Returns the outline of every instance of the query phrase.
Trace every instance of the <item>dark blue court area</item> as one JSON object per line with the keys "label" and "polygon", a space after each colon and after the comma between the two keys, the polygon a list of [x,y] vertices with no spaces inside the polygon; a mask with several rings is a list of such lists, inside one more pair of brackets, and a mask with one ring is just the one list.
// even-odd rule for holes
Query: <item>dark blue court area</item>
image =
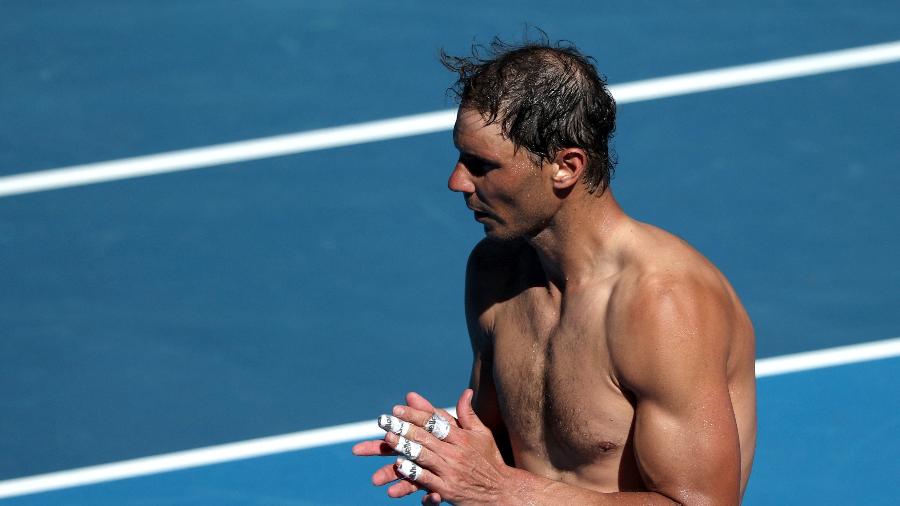
{"label": "dark blue court area", "polygon": [[[161,175],[0,197],[0,484],[35,475],[372,419],[416,389],[441,405],[452,405],[467,382],[470,354],[462,307],[463,274],[468,253],[483,233],[446,181],[457,155],[448,131]],[[465,53],[472,40],[520,39],[526,22],[580,46],[613,84],[900,40],[900,6],[890,1],[717,2],[460,2],[124,1],[0,1],[0,177],[453,108],[444,92],[455,77],[439,65],[438,52]],[[900,94],[900,62],[620,105],[615,145],[620,162],[611,188],[628,213],[684,237],[729,276],[754,321],[759,359],[900,337]],[[898,357],[759,378],[759,446],[745,504],[895,504],[899,492]],[[3,499],[9,505],[219,505],[392,504],[368,479],[381,462],[351,457],[348,442],[220,464]]]}

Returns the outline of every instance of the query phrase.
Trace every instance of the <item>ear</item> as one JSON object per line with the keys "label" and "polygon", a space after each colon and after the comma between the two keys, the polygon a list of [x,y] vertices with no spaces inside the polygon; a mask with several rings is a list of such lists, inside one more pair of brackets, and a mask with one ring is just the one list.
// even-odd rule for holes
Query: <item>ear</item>
{"label": "ear", "polygon": [[587,154],[582,148],[566,148],[558,151],[552,167],[553,172],[552,177],[553,185],[554,189],[561,190],[569,189],[575,185],[580,179],[586,167],[587,161]]}

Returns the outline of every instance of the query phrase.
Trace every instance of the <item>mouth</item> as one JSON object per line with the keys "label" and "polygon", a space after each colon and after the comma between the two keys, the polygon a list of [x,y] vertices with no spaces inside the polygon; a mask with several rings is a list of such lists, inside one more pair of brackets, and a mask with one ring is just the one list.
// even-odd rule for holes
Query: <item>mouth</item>
{"label": "mouth", "polygon": [[471,210],[474,214],[474,219],[477,221],[481,221],[485,219],[490,217],[490,214],[486,212],[482,211],[479,210],[472,207],[467,204],[467,208]]}

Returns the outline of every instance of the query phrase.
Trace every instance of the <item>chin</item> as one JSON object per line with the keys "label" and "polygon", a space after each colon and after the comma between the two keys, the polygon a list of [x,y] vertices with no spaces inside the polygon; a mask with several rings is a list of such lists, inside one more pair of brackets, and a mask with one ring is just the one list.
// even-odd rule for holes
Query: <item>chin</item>
{"label": "chin", "polygon": [[501,226],[496,223],[484,223],[484,232],[487,239],[503,242],[509,242],[523,240],[529,241],[533,239],[546,229],[547,222],[543,221],[524,227],[513,228],[508,226]]}
{"label": "chin", "polygon": [[490,240],[501,242],[508,242],[515,241],[524,237],[525,234],[512,230],[500,228],[498,227],[485,224],[484,229],[485,237]]}

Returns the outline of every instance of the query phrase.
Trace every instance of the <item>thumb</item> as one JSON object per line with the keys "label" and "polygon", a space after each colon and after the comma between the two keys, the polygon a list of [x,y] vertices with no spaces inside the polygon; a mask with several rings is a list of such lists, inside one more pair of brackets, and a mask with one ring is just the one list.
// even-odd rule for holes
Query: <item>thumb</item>
{"label": "thumb", "polygon": [[466,389],[459,398],[457,405],[457,416],[461,427],[468,430],[481,430],[485,428],[472,407],[472,400],[474,396],[474,391],[471,389]]}

